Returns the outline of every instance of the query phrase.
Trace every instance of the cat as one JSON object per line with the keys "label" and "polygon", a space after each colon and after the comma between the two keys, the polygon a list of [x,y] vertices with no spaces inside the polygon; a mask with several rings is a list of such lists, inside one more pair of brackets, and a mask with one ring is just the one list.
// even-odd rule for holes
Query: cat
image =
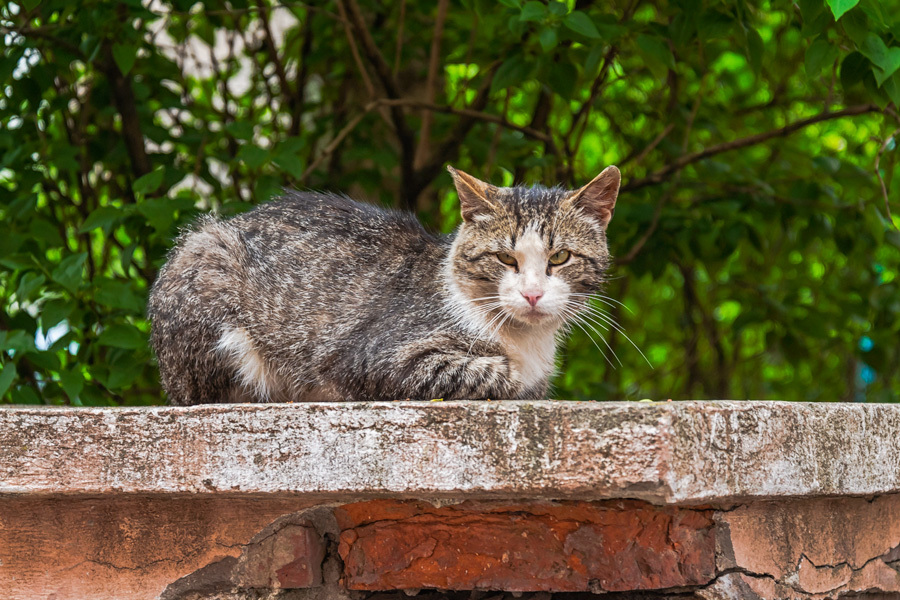
{"label": "cat", "polygon": [[443,238],[428,232],[412,215],[376,207],[333,194],[287,191],[282,198],[225,221],[208,216],[179,237],[151,290],[148,308],[162,382],[172,405],[229,402],[322,401],[424,399],[542,399],[548,391],[560,332],[585,308],[590,295],[600,291],[610,260],[606,236],[620,186],[620,171],[611,165],[585,186],[575,191],[540,186],[496,187],[449,167],[461,205],[462,224],[454,234]]}

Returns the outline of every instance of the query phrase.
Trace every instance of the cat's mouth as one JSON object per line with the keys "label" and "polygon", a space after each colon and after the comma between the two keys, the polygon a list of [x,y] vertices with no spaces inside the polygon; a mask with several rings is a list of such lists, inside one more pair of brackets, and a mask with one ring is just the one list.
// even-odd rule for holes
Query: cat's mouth
{"label": "cat's mouth", "polygon": [[543,311],[535,307],[530,307],[526,309],[520,309],[516,311],[516,315],[517,319],[525,323],[532,324],[536,324],[544,322],[551,318],[551,314]]}

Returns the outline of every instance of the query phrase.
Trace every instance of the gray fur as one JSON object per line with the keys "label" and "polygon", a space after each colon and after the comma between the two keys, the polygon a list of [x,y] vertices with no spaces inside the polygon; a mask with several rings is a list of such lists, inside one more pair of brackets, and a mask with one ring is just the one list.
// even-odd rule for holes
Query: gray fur
{"label": "gray fur", "polygon": [[[479,330],[472,315],[484,302],[455,301],[460,292],[470,300],[496,294],[500,277],[516,282],[517,273],[497,260],[496,252],[516,251],[516,241],[530,225],[551,249],[562,244],[574,253],[570,264],[551,271],[573,291],[591,293],[598,291],[609,263],[604,223],[599,223],[579,204],[578,193],[542,187],[495,188],[486,185],[480,192],[493,208],[491,213],[465,222],[453,237],[439,237],[428,232],[410,215],[383,209],[331,194],[286,192],[283,198],[226,221],[207,216],[179,238],[151,291],[149,303],[153,345],[158,358],[162,381],[173,405],[237,401],[376,400],[448,398],[541,398],[546,392],[553,361],[538,380],[523,381],[516,372],[519,354],[511,353],[507,339],[526,340],[531,333],[529,322],[499,318],[501,330]],[[541,330],[555,335],[568,318],[541,316]],[[487,319],[503,316],[501,307],[482,311]]]}

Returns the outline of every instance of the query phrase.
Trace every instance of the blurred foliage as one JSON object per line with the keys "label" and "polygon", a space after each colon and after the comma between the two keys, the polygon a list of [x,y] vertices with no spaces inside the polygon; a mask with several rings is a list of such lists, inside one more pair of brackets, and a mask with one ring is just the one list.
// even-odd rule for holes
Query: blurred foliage
{"label": "blurred foliage", "polygon": [[0,6],[0,219],[0,395],[4,402],[88,405],[147,404],[165,401],[147,342],[146,292],[180,228],[206,210],[229,216],[273,197],[283,185],[336,191],[415,211],[429,226],[449,232],[459,223],[457,202],[444,166],[449,163],[495,183],[534,182],[580,186],[609,163],[621,167],[626,180],[609,234],[617,262],[608,294],[624,303],[604,306],[653,366],[618,331],[574,332],[563,355],[555,397],[600,399],[735,398],[891,401],[900,393],[899,297],[900,233],[889,215],[889,198],[897,209],[897,108],[900,103],[900,2],[842,0],[750,3],[745,0],[615,0],[603,3],[511,0],[283,2],[105,1],[22,0]]}

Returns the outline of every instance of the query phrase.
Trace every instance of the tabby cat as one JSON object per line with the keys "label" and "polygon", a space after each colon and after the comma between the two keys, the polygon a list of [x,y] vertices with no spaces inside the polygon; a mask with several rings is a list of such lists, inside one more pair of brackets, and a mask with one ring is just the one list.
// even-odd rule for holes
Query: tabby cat
{"label": "tabby cat", "polygon": [[380,208],[333,194],[287,191],[283,198],[228,220],[206,217],[179,238],[153,286],[149,302],[153,342],[168,399],[175,405],[222,402],[325,401],[419,399],[540,399],[547,393],[560,333],[585,309],[590,295],[599,291],[610,260],[606,237],[620,185],[619,169],[611,165],[584,187],[575,191],[539,186],[496,187],[450,167],[460,201],[463,223],[455,234],[444,238],[426,231],[412,215]]}

